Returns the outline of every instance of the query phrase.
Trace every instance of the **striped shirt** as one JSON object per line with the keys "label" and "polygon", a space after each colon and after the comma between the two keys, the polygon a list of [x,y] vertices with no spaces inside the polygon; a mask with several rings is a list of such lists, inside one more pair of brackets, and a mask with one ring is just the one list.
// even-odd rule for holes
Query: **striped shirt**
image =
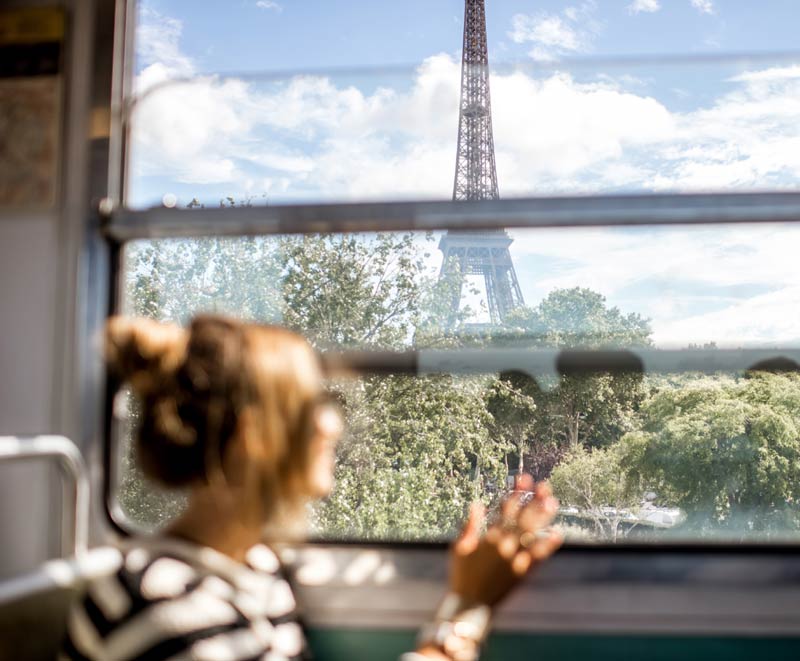
{"label": "striped shirt", "polygon": [[92,581],[83,599],[70,610],[67,635],[59,658],[63,661],[158,661],[162,660],[179,661],[293,661],[309,657],[292,590],[285,578],[276,555],[267,546],[257,545],[248,552],[246,564],[239,563],[216,551],[174,539],[139,540],[123,549],[123,564],[117,573]]}

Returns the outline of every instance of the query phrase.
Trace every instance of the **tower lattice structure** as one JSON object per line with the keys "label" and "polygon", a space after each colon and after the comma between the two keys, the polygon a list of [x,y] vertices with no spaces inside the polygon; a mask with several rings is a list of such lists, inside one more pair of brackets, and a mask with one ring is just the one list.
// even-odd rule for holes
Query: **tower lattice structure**
{"label": "tower lattice structure", "polygon": [[[458,141],[453,199],[457,201],[474,201],[499,199],[496,169],[492,124],[487,37],[484,0],[465,0],[461,88]],[[440,278],[459,274],[462,287],[466,275],[480,275],[484,278],[489,316],[492,324],[500,324],[510,311],[524,302],[509,250],[513,240],[504,230],[485,231],[448,231],[441,239],[439,247],[443,254]],[[451,320],[455,320],[461,303],[461,287],[457,287],[453,294],[451,309]]]}

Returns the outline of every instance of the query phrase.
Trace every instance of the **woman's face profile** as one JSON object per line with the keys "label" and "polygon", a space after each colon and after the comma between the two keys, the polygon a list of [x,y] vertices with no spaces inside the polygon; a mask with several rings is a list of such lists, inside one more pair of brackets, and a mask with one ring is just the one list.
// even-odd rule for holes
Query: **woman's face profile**
{"label": "woman's face profile", "polygon": [[329,495],[333,488],[334,484],[335,454],[336,445],[343,432],[343,420],[340,412],[333,404],[324,404],[315,412],[313,435],[310,442],[309,483],[311,491],[309,495],[315,498],[323,498]]}

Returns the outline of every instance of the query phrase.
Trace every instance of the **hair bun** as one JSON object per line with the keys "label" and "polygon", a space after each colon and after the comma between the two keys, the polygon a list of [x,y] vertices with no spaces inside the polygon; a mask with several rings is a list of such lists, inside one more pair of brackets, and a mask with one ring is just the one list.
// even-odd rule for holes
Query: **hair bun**
{"label": "hair bun", "polygon": [[157,391],[173,377],[185,358],[188,339],[188,332],[174,324],[166,324],[143,318],[131,318],[118,316],[110,318],[106,326],[106,359],[111,370],[122,381],[129,382],[139,396],[147,396]]}

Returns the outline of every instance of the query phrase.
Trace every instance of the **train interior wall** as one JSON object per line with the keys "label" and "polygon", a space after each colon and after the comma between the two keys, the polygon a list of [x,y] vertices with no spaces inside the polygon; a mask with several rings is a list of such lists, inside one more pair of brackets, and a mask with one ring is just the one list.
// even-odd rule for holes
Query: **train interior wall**
{"label": "train interior wall", "polygon": [[[81,443],[77,410],[80,392],[75,358],[83,342],[80,297],[87,292],[81,285],[80,247],[85,240],[88,179],[88,140],[90,103],[87,78],[92,55],[84,35],[91,27],[92,2],[74,1],[63,6],[69,16],[63,86],[59,203],[41,211],[0,210],[0,419],[0,435],[63,434]],[[534,658],[539,659],[649,659],[797,659],[800,655],[800,642],[792,637],[694,635],[628,635],[623,631],[598,635],[577,631],[567,634],[501,632],[491,639],[486,659]],[[58,518],[60,493],[53,468],[30,465],[0,466],[0,579],[34,568],[58,553]],[[316,627],[309,632],[312,646],[321,660],[391,659],[412,646],[414,633],[410,630],[398,630],[388,622],[386,628]],[[3,4],[36,8],[50,3],[28,1]],[[95,539],[102,538],[105,531],[95,529]],[[99,492],[96,488],[94,498],[97,512]]]}
{"label": "train interior wall", "polygon": [[[56,5],[65,13],[67,27],[60,76],[59,156],[57,165],[56,202],[34,210],[0,206],[0,366],[4,375],[0,381],[0,435],[64,434],[75,438],[74,418],[61,414],[78,395],[65,378],[66,358],[76,353],[74,314],[78,302],[75,292],[77,261],[73,247],[82,234],[75,206],[77,177],[87,177],[82,170],[84,141],[79,127],[86,125],[87,80],[78,74],[87,68],[87,47],[73,47],[70,35],[85,27],[92,3],[70,2]],[[59,553],[61,493],[55,469],[35,461],[0,467],[0,577],[28,570]],[[2,2],[3,10],[54,7],[53,3],[37,1],[17,2]]]}

